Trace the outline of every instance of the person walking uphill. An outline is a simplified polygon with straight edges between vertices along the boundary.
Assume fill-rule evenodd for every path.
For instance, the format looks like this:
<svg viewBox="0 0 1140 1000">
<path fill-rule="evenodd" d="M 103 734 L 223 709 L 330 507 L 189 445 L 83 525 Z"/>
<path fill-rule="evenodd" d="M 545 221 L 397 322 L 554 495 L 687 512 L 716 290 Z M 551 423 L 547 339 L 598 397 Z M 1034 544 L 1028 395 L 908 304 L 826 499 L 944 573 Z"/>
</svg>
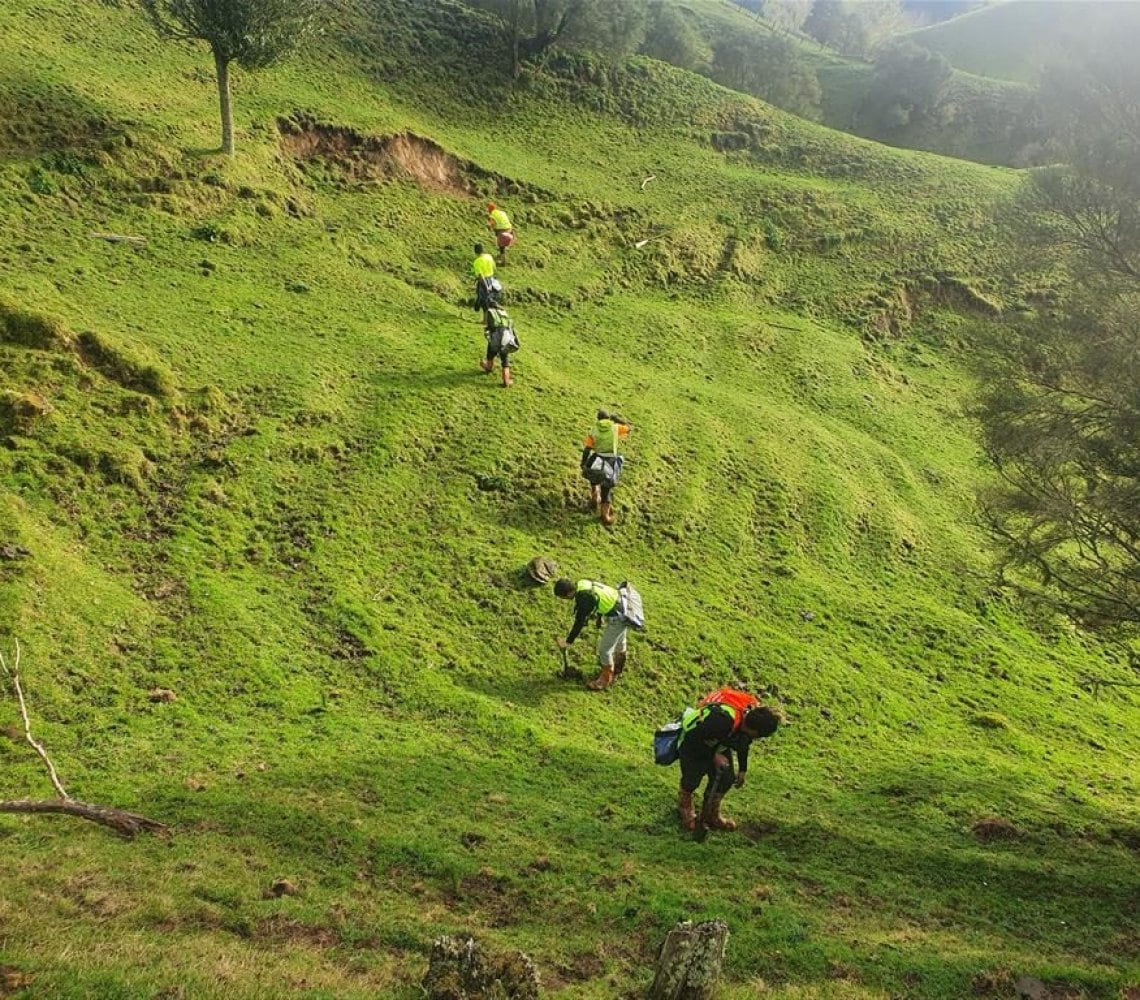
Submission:
<svg viewBox="0 0 1140 1000">
<path fill-rule="evenodd" d="M 495 261 L 491 254 L 486 253 L 482 243 L 475 243 L 474 248 L 475 257 L 471 264 L 471 272 L 475 279 L 475 288 L 474 309 L 486 310 L 497 304 L 501 286 L 494 276 L 495 268 Z"/>
<path fill-rule="evenodd" d="M 612 503 L 612 492 L 620 478 L 623 466 L 623 457 L 618 454 L 619 442 L 628 437 L 632 426 L 620 417 L 599 409 L 596 415 L 596 423 L 592 433 L 585 440 L 580 462 L 583 475 L 591 485 L 590 507 L 598 511 L 599 519 L 607 526 L 612 525 L 615 519 Z"/>
<path fill-rule="evenodd" d="M 678 746 L 681 774 L 678 807 L 681 824 L 685 830 L 696 830 L 697 818 L 692 799 L 704 779 L 708 778 L 701 815 L 701 823 L 708 828 L 730 831 L 736 829 L 735 821 L 720 815 L 721 800 L 731 788 L 743 786 L 748 768 L 749 749 L 753 739 L 771 737 L 779 727 L 779 717 L 769 708 L 762 706 L 754 695 L 732 688 L 722 688 L 705 696 L 683 722 Z M 733 753 L 737 756 L 737 769 L 733 768 Z"/>
<path fill-rule="evenodd" d="M 502 384 L 504 388 L 509 388 L 513 381 L 510 369 L 510 355 L 519 348 L 519 341 L 511 319 L 504 308 L 494 305 L 484 310 L 484 332 L 487 339 L 487 351 L 485 359 L 479 363 L 484 372 L 489 373 L 493 370 L 495 357 L 499 359 L 501 368 Z"/>
<path fill-rule="evenodd" d="M 488 226 L 495 232 L 497 245 L 499 250 L 499 264 L 506 264 L 506 251 L 515 241 L 511 220 L 505 211 L 497 207 L 495 203 L 491 202 L 487 204 L 488 214 Z"/>
<path fill-rule="evenodd" d="M 563 577 L 555 583 L 554 592 L 557 597 L 574 601 L 574 622 L 566 638 L 557 640 L 558 648 L 565 649 L 573 643 L 592 616 L 605 625 L 597 647 L 597 654 L 600 667 L 599 675 L 587 685 L 592 690 L 599 691 L 607 689 L 624 670 L 627 656 L 627 632 L 630 627 L 640 629 L 644 627 L 641 597 L 639 593 L 626 582 L 615 588 L 594 580 L 580 580 L 576 583 Z"/>
</svg>

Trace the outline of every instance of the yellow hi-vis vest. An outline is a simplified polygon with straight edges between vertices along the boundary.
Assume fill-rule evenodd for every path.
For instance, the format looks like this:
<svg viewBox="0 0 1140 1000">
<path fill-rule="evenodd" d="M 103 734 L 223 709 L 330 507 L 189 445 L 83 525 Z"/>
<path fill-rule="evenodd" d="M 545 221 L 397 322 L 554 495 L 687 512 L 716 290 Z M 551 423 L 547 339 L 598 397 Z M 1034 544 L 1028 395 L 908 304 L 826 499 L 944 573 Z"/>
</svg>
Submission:
<svg viewBox="0 0 1140 1000">
<path fill-rule="evenodd" d="M 476 278 L 489 278 L 493 276 L 495 268 L 494 259 L 489 253 L 484 253 L 474 258 L 471 266 L 472 272 Z"/>
<path fill-rule="evenodd" d="M 497 208 L 490 212 L 489 215 L 493 228 L 497 232 L 512 229 L 510 220 L 506 212 Z"/>
<path fill-rule="evenodd" d="M 598 421 L 593 432 L 594 444 L 594 451 L 603 454 L 618 454 L 619 432 L 617 423 L 608 419 Z"/>
<path fill-rule="evenodd" d="M 733 729 L 729 738 L 737 732 L 739 728 L 738 717 L 740 713 L 735 707 L 724 703 L 712 703 L 698 710 L 687 710 L 682 721 L 682 731 L 678 741 L 678 746 L 682 743 L 687 735 L 699 724 L 706 719 L 713 710 L 721 710 L 730 716 L 733 721 Z M 709 746 L 718 743 L 714 749 L 726 746 L 724 742 L 706 741 Z"/>
<path fill-rule="evenodd" d="M 579 580 L 576 586 L 576 591 L 580 593 L 588 591 L 594 593 L 597 598 L 597 614 L 604 617 L 610 615 L 617 609 L 620 599 L 618 590 L 599 582 L 588 580 Z"/>
</svg>

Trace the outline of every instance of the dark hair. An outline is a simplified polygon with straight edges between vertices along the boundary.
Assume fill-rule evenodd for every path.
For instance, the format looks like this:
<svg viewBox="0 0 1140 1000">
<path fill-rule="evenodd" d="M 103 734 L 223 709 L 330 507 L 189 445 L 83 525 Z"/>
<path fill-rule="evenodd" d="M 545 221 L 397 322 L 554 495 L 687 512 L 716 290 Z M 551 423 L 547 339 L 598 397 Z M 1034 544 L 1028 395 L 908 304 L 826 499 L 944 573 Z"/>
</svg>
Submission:
<svg viewBox="0 0 1140 1000">
<path fill-rule="evenodd" d="M 762 738 L 768 737 L 775 733 L 780 723 L 779 716 L 771 709 L 767 707 L 758 707 L 749 711 L 744 720 L 744 727 Z"/>
<path fill-rule="evenodd" d="M 596 415 L 596 420 L 603 420 L 610 419 L 610 415 L 606 411 L 602 409 L 598 409 Z"/>
<path fill-rule="evenodd" d="M 476 243 L 474 246 L 474 252 L 477 254 L 482 254 L 484 251 L 484 247 L 482 243 Z"/>
<path fill-rule="evenodd" d="M 575 593 L 576 588 L 574 582 L 566 578 L 559 578 L 554 585 L 554 592 L 557 597 L 568 597 Z"/>
</svg>

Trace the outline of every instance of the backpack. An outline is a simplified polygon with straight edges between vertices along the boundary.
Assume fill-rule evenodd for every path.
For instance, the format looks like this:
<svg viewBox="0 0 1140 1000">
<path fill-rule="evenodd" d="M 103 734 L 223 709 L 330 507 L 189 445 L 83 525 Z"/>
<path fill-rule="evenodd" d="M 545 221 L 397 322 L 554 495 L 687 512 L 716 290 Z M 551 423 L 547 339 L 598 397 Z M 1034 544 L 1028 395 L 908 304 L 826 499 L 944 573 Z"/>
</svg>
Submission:
<svg viewBox="0 0 1140 1000">
<path fill-rule="evenodd" d="M 620 455 L 604 456 L 598 453 L 592 453 L 587 459 L 583 466 L 583 475 L 592 485 L 616 485 L 620 478 L 624 459 Z"/>
<path fill-rule="evenodd" d="M 654 733 L 653 740 L 654 760 L 657 765 L 667 766 L 678 760 L 680 751 L 680 740 L 685 722 L 696 714 L 697 710 L 690 707 L 684 710 L 681 717 L 658 728 Z"/>
<path fill-rule="evenodd" d="M 498 305 L 502 292 L 502 283 L 494 276 L 487 278 L 478 278 L 476 282 L 476 308 L 489 309 Z"/>
<path fill-rule="evenodd" d="M 726 705 L 734 709 L 733 728 L 734 733 L 739 730 L 746 714 L 752 709 L 760 706 L 759 699 L 747 692 L 735 688 L 725 687 L 711 693 L 702 698 L 698 703 L 698 709 L 713 705 Z"/>
<path fill-rule="evenodd" d="M 644 622 L 643 605 L 641 595 L 627 581 L 623 581 L 618 587 L 619 601 L 619 608 L 621 615 L 630 626 L 639 631 L 644 630 Z"/>
<path fill-rule="evenodd" d="M 488 339 L 492 350 L 496 353 L 513 353 L 519 349 L 519 340 L 509 316 L 505 311 L 497 308 L 488 310 L 488 317 L 493 324 L 488 333 Z"/>
</svg>

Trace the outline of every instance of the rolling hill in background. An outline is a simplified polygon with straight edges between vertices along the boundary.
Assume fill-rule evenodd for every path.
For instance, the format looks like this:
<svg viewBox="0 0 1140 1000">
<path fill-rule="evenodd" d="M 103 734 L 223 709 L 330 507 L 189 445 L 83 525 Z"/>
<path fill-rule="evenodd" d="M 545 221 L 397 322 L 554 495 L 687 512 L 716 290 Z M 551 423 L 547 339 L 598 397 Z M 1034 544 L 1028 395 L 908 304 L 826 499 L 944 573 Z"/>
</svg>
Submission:
<svg viewBox="0 0 1140 1000">
<path fill-rule="evenodd" d="M 678 919 L 724 918 L 730 927 L 723 1000 L 1013 997 L 1019 976 L 1032 976 L 1051 997 L 1120 998 L 1137 985 L 1138 701 L 1126 687 L 1089 695 L 1083 677 L 1130 677 L 1119 650 L 1021 607 L 995 586 L 973 495 L 987 477 L 970 417 L 972 338 L 982 326 L 1049 300 L 1049 276 L 1021 278 L 993 223 L 994 208 L 1017 187 L 1016 173 L 878 145 L 810 124 L 661 63 L 555 55 L 510 86 L 485 68 L 492 24 L 451 3 L 397 0 L 343 6 L 317 46 L 279 69 L 237 77 L 238 156 L 218 156 L 214 85 L 205 50 L 159 42 L 130 8 L 14 0 L 0 8 L 0 532 L 0 643 L 8 657 L 18 636 L 31 719 L 73 796 L 145 812 L 173 830 L 129 842 L 69 818 L 0 815 L 0 995 L 63 998 L 416 998 L 433 938 L 459 931 L 533 956 L 549 996 L 585 1000 L 642 995 L 663 937 Z M 709 689 L 737 679 L 783 710 L 787 725 L 754 753 L 748 784 L 725 801 L 741 828 L 696 844 L 676 829 L 676 772 L 652 765 L 651 732 Z M 521 573 L 535 554 L 553 556 L 569 576 L 636 583 L 648 612 L 623 679 L 601 696 L 556 676 L 569 607 Z M 520 239 L 501 275 L 522 342 L 509 391 L 477 369 L 484 346 L 466 272 L 490 196 L 511 211 Z M 577 455 L 597 406 L 615 408 L 635 424 L 612 530 L 588 515 Z M 50 794 L 8 691 L 0 704 L 0 799 Z M 570 655 L 590 673 L 593 632 Z"/>
<path fill-rule="evenodd" d="M 1031 161 L 1042 137 L 1039 116 L 1034 105 L 1034 89 L 1030 83 L 977 75 L 968 64 L 960 66 L 946 53 L 955 69 L 940 103 L 939 114 L 928 120 L 916 121 L 882 134 L 868 103 L 876 74 L 874 62 L 845 57 L 802 33 L 780 31 L 762 17 L 720 0 L 698 0 L 681 5 L 703 39 L 712 44 L 719 38 L 753 39 L 759 45 L 775 37 L 786 42 L 819 82 L 819 107 L 810 113 L 831 128 L 884 141 L 898 147 L 918 149 L 988 164 L 1022 166 Z M 924 32 L 914 31 L 899 37 L 939 52 L 937 45 L 926 45 Z M 960 15 L 944 25 L 955 24 L 965 16 Z"/>
<path fill-rule="evenodd" d="M 1135 22 L 1136 4 L 1128 0 L 1121 2 L 1081 2 L 1077 0 L 1005 0 L 961 15 L 952 19 L 908 33 L 905 37 L 926 48 L 944 55 L 955 68 L 981 76 L 1031 85 L 1038 84 L 1043 66 L 1069 55 L 1106 24 Z"/>
</svg>

